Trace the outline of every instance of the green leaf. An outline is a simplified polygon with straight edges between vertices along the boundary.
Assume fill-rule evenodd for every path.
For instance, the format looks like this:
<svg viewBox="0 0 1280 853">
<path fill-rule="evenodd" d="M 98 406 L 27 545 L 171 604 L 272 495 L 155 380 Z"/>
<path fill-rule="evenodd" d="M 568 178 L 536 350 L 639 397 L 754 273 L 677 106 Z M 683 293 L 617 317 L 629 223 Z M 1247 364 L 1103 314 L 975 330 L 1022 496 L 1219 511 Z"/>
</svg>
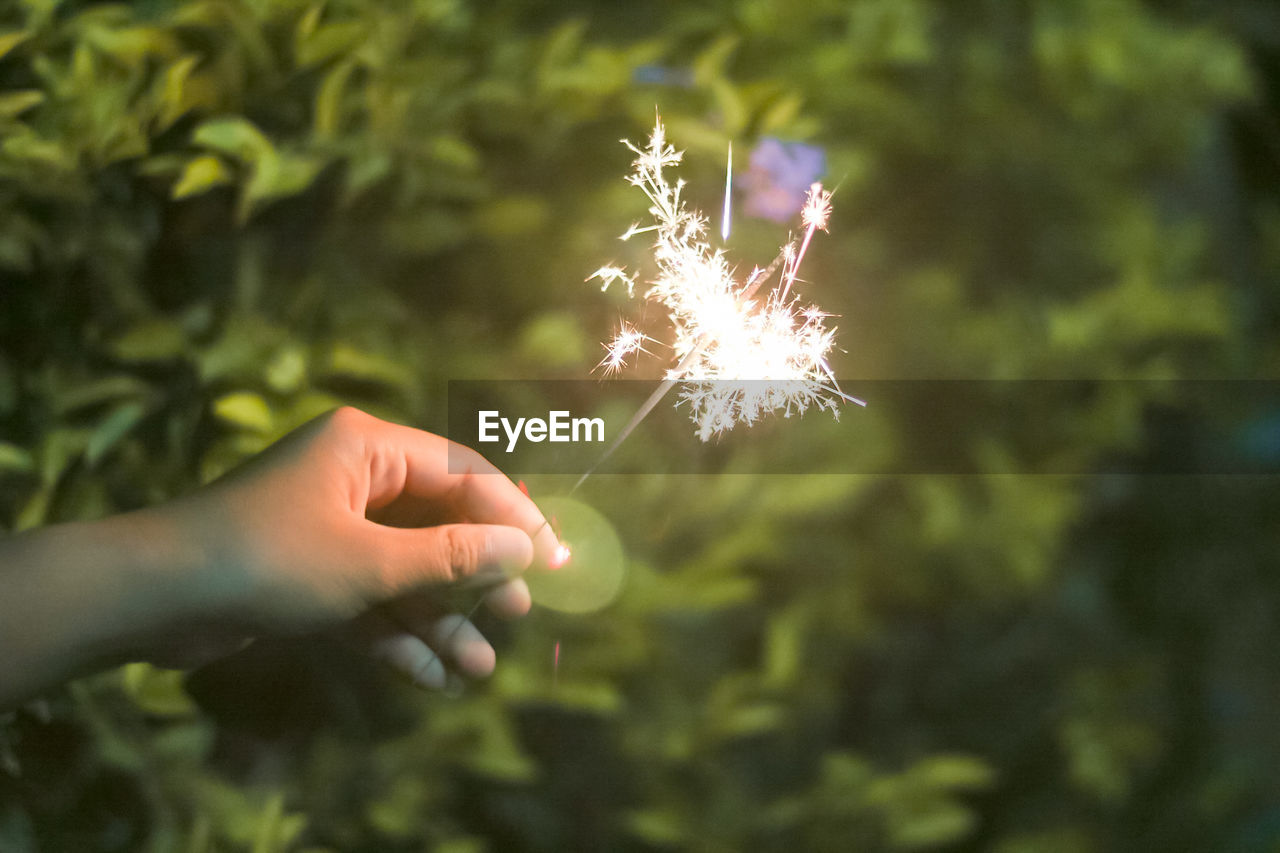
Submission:
<svg viewBox="0 0 1280 853">
<path fill-rule="evenodd" d="M 58 427 L 47 433 L 41 442 L 37 456 L 41 480 L 45 484 L 51 487 L 57 483 L 66 471 L 82 454 L 87 444 L 89 434 L 88 430 L 66 427 Z"/>
<path fill-rule="evenodd" d="M 95 429 L 89 439 L 85 452 L 85 461 L 90 467 L 94 466 L 121 440 L 140 422 L 147 413 L 147 408 L 143 403 L 133 402 L 119 406 Z"/>
<path fill-rule="evenodd" d="M 683 815 L 671 808 L 652 808 L 631 812 L 626 818 L 626 826 L 629 831 L 643 841 L 653 846 L 671 846 L 684 844 L 688 838 L 688 830 Z"/>
<path fill-rule="evenodd" d="M 284 810 L 284 793 L 275 793 L 268 801 L 259 819 L 252 850 L 253 853 L 283 853 L 290 848 L 306 826 L 306 816 L 295 814 L 286 814 Z"/>
<path fill-rule="evenodd" d="M 106 403 L 128 399 L 138 399 L 150 393 L 151 386 L 134 376 L 123 374 L 117 374 L 64 388 L 59 388 L 53 402 L 54 412 L 60 416 L 65 416 Z"/>
<path fill-rule="evenodd" d="M 420 777 L 404 776 L 395 780 L 390 787 L 370 803 L 366 812 L 367 820 L 377 831 L 398 841 L 408 841 L 422 831 L 422 815 L 430 805 L 432 792 Z"/>
<path fill-rule="evenodd" d="M 255 314 L 239 313 L 228 317 L 223 326 L 221 335 L 196 353 L 195 359 L 201 380 L 206 385 L 223 382 L 245 385 L 253 384 L 261 377 L 263 365 L 281 345 L 285 337 L 284 331 Z"/>
<path fill-rule="evenodd" d="M 0 149 L 6 156 L 28 163 L 33 166 L 69 171 L 77 165 L 77 155 L 67 148 L 63 140 L 46 139 L 29 128 L 20 125 L 12 132 L 7 134 L 0 145 Z"/>
<path fill-rule="evenodd" d="M 315 2 L 301 15 L 295 28 L 295 42 L 312 34 L 318 27 L 325 10 L 325 2 Z"/>
<path fill-rule="evenodd" d="M 433 138 L 427 146 L 428 152 L 436 164 L 451 171 L 466 173 L 477 171 L 482 164 L 481 156 L 475 147 L 459 136 L 451 134 L 440 134 Z"/>
<path fill-rule="evenodd" d="M 692 64 L 695 79 L 700 85 L 707 86 L 719 82 L 726 82 L 725 69 L 729 61 L 740 45 L 741 37 L 731 34 L 727 34 L 719 37 L 697 55 Z"/>
<path fill-rule="evenodd" d="M 0 441 L 0 472 L 19 472 L 24 473 L 34 470 L 34 461 L 30 452 L 14 444 Z"/>
<path fill-rule="evenodd" d="M 528 783 L 537 776 L 537 764 L 515 749 L 501 751 L 493 749 L 487 749 L 482 752 L 469 758 L 465 763 L 470 770 L 491 779 L 512 783 Z"/>
<path fill-rule="evenodd" d="M 278 835 L 283 815 L 284 798 L 282 793 L 276 793 L 270 797 L 261 815 L 251 853 L 275 853 L 280 848 Z"/>
<path fill-rule="evenodd" d="M 785 723 L 786 715 L 781 707 L 772 703 L 757 702 L 732 708 L 722 712 L 716 722 L 716 733 L 721 737 L 729 739 L 751 737 L 778 729 Z"/>
<path fill-rule="evenodd" d="M 45 94 L 38 90 L 20 90 L 11 92 L 0 94 L 0 119 L 13 119 L 23 112 L 45 101 Z"/>
<path fill-rule="evenodd" d="M 890 812 L 888 826 L 891 843 L 896 847 L 909 850 L 930 848 L 959 841 L 971 832 L 977 822 L 973 811 L 955 803 L 939 800 L 914 809 Z"/>
<path fill-rule="evenodd" d="M 274 424 L 274 418 L 270 407 L 261 395 L 251 392 L 235 392 L 221 397 L 214 402 L 213 411 L 216 417 L 230 424 L 258 433 L 270 433 Z"/>
<path fill-rule="evenodd" d="M 777 134 L 789 127 L 799 114 L 803 101 L 797 93 L 788 93 L 781 96 L 764 110 L 758 121 L 760 132 Z"/>
<path fill-rule="evenodd" d="M 271 141 L 248 120 L 238 116 L 211 120 L 200 125 L 195 131 L 192 138 L 193 144 L 206 148 L 247 163 L 256 163 L 263 158 L 275 154 L 275 149 Z"/>
<path fill-rule="evenodd" d="M 304 68 L 312 66 L 341 55 L 351 53 L 361 45 L 368 35 L 368 28 L 363 21 L 340 21 L 320 26 L 306 33 L 300 29 L 295 42 L 295 49 L 298 66 Z"/>
<path fill-rule="evenodd" d="M 170 360 L 179 357 L 184 351 L 186 344 L 186 337 L 180 324 L 172 320 L 161 318 L 154 318 L 138 322 L 110 344 L 109 350 L 116 358 L 126 362 L 145 362 Z"/>
<path fill-rule="evenodd" d="M 336 397 L 328 394 L 316 392 L 308 392 L 295 397 L 286 410 L 277 413 L 277 426 L 282 431 L 292 430 L 312 420 L 321 415 L 332 411 L 341 406 L 343 401 Z"/>
<path fill-rule="evenodd" d="M 140 26 L 117 28 L 94 26 L 85 29 L 85 42 L 119 62 L 136 70 L 150 58 L 172 56 L 178 52 L 178 43 L 173 34 L 159 27 Z"/>
<path fill-rule="evenodd" d="M 30 38 L 30 32 L 23 30 L 0 33 L 0 60 L 9 53 L 16 47 Z"/>
<path fill-rule="evenodd" d="M 327 139 L 337 134 L 341 124 L 343 99 L 349 81 L 356 67 L 354 62 L 344 61 L 328 72 L 316 92 L 313 125 L 313 130 L 318 138 Z"/>
<path fill-rule="evenodd" d="M 203 763 L 214 745 L 215 730 L 210 722 L 197 716 L 188 721 L 173 721 L 155 734 L 152 745 L 156 754 L 169 761 L 190 766 L 197 766 Z"/>
<path fill-rule="evenodd" d="M 360 153 L 349 158 L 344 180 L 343 195 L 344 204 L 349 204 L 392 174 L 395 161 L 384 151 L 375 150 Z"/>
<path fill-rule="evenodd" d="M 282 153 L 272 150 L 266 152 L 254 163 L 253 172 L 242 197 L 239 213 L 240 222 L 247 220 L 248 216 L 266 202 L 296 194 L 306 189 L 326 164 L 320 158 L 304 155 Z"/>
<path fill-rule="evenodd" d="M 357 349 L 347 344 L 340 343 L 334 346 L 329 356 L 326 373 L 331 376 L 338 376 L 387 385 L 398 388 L 407 388 L 413 384 L 414 374 L 402 364 L 382 355 Z"/>
<path fill-rule="evenodd" d="M 183 686 L 184 672 L 180 670 L 162 669 L 143 662 L 127 663 L 121 670 L 122 684 L 125 692 L 139 709 L 147 713 L 159 716 L 188 716 L 195 713 L 196 705 Z"/>
<path fill-rule="evenodd" d="M 804 660 L 804 636 L 809 618 L 808 610 L 795 603 L 783 610 L 774 613 L 769 620 L 765 638 L 765 656 L 764 667 L 766 683 L 773 687 L 789 685 L 798 675 Z"/>
<path fill-rule="evenodd" d="M 306 381 L 307 371 L 306 351 L 299 346 L 292 345 L 281 348 L 267 365 L 263 373 L 263 378 L 272 390 L 284 394 L 295 392 L 301 388 Z"/>
<path fill-rule="evenodd" d="M 36 528 L 44 524 L 56 489 L 55 484 L 44 483 L 40 486 L 26 502 L 18 513 L 14 523 L 14 532 L 20 532 Z"/>
<path fill-rule="evenodd" d="M 202 155 L 189 161 L 184 168 L 172 191 L 171 197 L 176 200 L 202 193 L 216 186 L 228 184 L 233 180 L 233 174 L 221 158 L 214 155 Z"/>
<path fill-rule="evenodd" d="M 200 61 L 200 57 L 195 55 L 186 55 L 167 67 L 163 73 L 159 88 L 160 110 L 156 120 L 157 130 L 163 131 L 169 128 L 193 106 L 193 100 L 188 82 L 191 73 Z"/>
<path fill-rule="evenodd" d="M 912 773 L 919 773 L 930 785 L 940 788 L 969 791 L 989 788 L 993 784 L 995 774 L 991 767 L 981 759 L 963 755 L 936 755 L 921 761 L 912 768 Z"/>
</svg>

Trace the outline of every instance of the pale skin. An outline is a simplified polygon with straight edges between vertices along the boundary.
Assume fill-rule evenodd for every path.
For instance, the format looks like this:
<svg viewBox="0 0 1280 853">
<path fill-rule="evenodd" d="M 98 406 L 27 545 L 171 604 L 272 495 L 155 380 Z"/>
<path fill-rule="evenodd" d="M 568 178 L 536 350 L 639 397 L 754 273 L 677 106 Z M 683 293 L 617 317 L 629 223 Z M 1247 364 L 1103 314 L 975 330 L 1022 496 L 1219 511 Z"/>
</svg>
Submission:
<svg viewBox="0 0 1280 853">
<path fill-rule="evenodd" d="M 63 524 L 0 540 L 0 707 L 11 707 L 71 678 L 124 662 L 143 660 L 166 666 L 194 667 L 238 650 L 257 638 L 337 629 L 421 687 L 444 687 L 452 677 L 486 677 L 495 666 L 495 651 L 469 619 L 444 610 L 441 593 L 461 587 L 484 589 L 487 608 L 503 618 L 523 615 L 532 606 L 523 571 L 548 565 L 559 543 L 532 500 L 477 454 L 432 434 L 383 421 L 345 407 L 305 425 L 223 480 L 171 503 L 94 522 Z"/>
</svg>

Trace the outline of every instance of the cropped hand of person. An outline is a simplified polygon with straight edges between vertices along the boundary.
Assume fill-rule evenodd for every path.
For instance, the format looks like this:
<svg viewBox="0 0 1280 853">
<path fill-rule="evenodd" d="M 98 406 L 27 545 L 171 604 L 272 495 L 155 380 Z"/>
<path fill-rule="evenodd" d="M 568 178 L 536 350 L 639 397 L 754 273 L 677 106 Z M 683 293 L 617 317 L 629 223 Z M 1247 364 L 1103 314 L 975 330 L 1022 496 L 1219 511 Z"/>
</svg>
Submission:
<svg viewBox="0 0 1280 853">
<path fill-rule="evenodd" d="M 443 687 L 450 672 L 482 678 L 494 668 L 494 649 L 464 615 L 447 612 L 443 593 L 460 587 L 487 588 L 486 605 L 499 616 L 520 616 L 530 608 L 529 590 L 519 575 L 531 565 L 546 565 L 557 548 L 557 539 L 529 497 L 479 455 L 438 436 L 381 420 L 345 407 L 305 425 L 224 479 L 175 502 L 97 522 L 53 527 L 0 542 L 0 576 L 7 593 L 0 607 L 0 646 L 8 649 L 9 665 L 0 663 L 0 704 L 87 669 L 131 659 L 190 666 L 230 653 L 256 637 L 339 628 L 421 686 Z"/>
</svg>

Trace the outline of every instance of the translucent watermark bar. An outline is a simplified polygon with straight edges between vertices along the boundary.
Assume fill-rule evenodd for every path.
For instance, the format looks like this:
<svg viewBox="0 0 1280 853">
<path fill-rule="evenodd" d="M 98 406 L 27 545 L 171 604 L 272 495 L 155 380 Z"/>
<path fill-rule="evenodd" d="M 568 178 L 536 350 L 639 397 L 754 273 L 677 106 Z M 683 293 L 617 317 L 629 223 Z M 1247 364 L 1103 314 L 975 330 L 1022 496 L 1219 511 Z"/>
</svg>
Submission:
<svg viewBox="0 0 1280 853">
<path fill-rule="evenodd" d="M 602 457 L 660 382 L 626 380 L 450 381 L 448 393 L 448 438 L 479 452 L 507 474 L 581 475 L 591 469 L 598 474 L 936 474 L 959 475 L 1022 474 L 1075 475 L 1114 474 L 1270 476 L 1280 474 L 1280 380 L 866 380 L 839 380 L 841 390 L 866 402 L 868 406 L 842 405 L 836 419 L 830 411 L 775 411 L 702 441 L 691 417 L 687 391 L 763 394 L 770 383 L 678 383 L 603 463 Z M 454 472 L 467 467 L 466 455 L 457 454 L 449 460 Z"/>
</svg>

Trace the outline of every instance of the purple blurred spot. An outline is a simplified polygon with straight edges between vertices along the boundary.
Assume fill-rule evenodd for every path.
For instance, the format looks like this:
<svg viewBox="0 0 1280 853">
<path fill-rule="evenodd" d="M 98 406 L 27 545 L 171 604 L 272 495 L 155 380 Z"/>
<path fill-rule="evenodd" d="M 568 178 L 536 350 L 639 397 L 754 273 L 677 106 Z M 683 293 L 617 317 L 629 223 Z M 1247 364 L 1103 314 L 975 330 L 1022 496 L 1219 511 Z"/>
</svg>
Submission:
<svg viewBox="0 0 1280 853">
<path fill-rule="evenodd" d="M 796 216 L 803 207 L 808 189 L 826 170 L 825 151 L 819 147 L 795 142 L 787 143 L 772 137 L 762 138 L 750 156 L 749 171 L 738 178 L 738 183 L 747 193 L 744 208 L 745 215 L 784 223 Z"/>
</svg>

